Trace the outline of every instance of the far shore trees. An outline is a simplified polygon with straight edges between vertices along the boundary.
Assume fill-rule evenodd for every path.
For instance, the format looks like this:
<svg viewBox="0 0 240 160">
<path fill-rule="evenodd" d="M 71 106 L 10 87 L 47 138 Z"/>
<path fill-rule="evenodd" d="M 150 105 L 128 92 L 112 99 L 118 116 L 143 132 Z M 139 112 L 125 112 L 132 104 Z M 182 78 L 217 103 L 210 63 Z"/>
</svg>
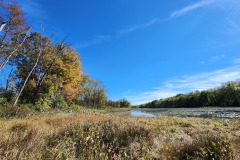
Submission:
<svg viewBox="0 0 240 160">
<path fill-rule="evenodd" d="M 201 91 L 192 92 L 187 94 L 180 94 L 173 97 L 157 100 L 144 104 L 143 104 L 138 107 L 145 108 L 181 108 L 202 107 L 208 107 L 210 106 L 215 107 L 213 106 L 222 107 L 239 107 L 240 105 L 240 81 L 232 81 L 234 82 L 230 82 L 223 84 L 218 88 Z"/>
</svg>

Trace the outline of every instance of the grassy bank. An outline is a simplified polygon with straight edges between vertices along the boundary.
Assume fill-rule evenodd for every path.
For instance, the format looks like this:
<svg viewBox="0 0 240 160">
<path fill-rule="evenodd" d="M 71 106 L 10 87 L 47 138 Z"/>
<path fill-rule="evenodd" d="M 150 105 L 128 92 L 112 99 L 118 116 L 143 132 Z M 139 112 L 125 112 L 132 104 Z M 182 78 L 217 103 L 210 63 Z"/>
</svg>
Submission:
<svg viewBox="0 0 240 160">
<path fill-rule="evenodd" d="M 26 118 L 22 118 L 0 119 L 0 159 L 94 159 L 186 159 L 240 159 L 240 120 L 222 120 L 195 118 L 181 118 L 175 117 L 153 118 L 134 118 L 127 116 L 117 116 L 115 112 L 90 110 L 83 110 L 72 113 L 50 113 L 46 115 L 32 114 Z"/>
</svg>

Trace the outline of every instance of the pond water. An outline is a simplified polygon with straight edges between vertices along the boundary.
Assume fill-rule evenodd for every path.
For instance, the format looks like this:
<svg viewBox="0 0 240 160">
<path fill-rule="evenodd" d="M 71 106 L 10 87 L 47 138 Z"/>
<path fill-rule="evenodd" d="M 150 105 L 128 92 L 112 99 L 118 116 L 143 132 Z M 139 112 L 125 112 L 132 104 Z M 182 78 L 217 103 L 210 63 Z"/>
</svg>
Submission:
<svg viewBox="0 0 240 160">
<path fill-rule="evenodd" d="M 142 111 L 132 110 L 130 114 L 131 116 L 136 117 L 142 116 L 145 117 L 158 117 L 156 115 Z"/>
<path fill-rule="evenodd" d="M 235 118 L 240 119 L 240 107 L 229 107 L 225 108 L 221 107 L 222 108 L 216 107 L 205 107 L 201 108 L 168 108 L 148 109 L 132 109 L 130 113 L 131 116 L 136 117 L 142 116 L 147 117 L 154 117 L 171 116 L 190 117 L 208 117 L 227 118 Z"/>
</svg>

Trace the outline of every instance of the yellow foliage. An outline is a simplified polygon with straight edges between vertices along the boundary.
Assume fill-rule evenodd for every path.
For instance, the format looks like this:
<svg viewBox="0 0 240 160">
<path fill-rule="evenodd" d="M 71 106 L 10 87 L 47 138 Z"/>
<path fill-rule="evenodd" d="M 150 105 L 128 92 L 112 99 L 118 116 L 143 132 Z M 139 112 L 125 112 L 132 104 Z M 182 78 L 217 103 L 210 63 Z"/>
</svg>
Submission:
<svg viewBox="0 0 240 160">
<path fill-rule="evenodd" d="M 82 89 L 81 90 L 82 75 L 82 71 L 81 62 L 80 62 L 78 53 L 73 49 L 71 48 L 67 48 L 63 53 L 62 57 L 58 57 L 58 59 L 54 65 L 52 69 L 52 74 L 49 74 L 47 79 L 53 84 L 52 87 L 53 92 L 58 94 L 63 95 L 67 103 L 70 104 L 74 102 L 74 100 L 76 100 Z"/>
</svg>

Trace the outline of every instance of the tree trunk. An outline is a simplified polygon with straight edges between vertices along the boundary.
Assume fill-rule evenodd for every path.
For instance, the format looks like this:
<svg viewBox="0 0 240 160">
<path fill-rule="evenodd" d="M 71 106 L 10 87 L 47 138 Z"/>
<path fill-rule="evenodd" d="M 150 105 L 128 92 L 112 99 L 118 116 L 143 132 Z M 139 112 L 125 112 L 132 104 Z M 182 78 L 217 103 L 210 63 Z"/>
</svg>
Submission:
<svg viewBox="0 0 240 160">
<path fill-rule="evenodd" d="M 12 76 L 13 69 L 14 68 L 12 68 L 8 76 L 6 83 L 5 92 L 7 92 L 9 85 L 9 81 L 11 74 Z"/>
<path fill-rule="evenodd" d="M 14 106 L 16 106 L 20 96 L 29 78 L 32 73 L 36 67 L 38 63 L 40 56 L 42 52 L 42 50 L 40 50 L 36 61 L 32 69 L 29 73 L 26 79 L 25 80 L 25 81 L 17 97 L 15 101 Z"/>
</svg>

